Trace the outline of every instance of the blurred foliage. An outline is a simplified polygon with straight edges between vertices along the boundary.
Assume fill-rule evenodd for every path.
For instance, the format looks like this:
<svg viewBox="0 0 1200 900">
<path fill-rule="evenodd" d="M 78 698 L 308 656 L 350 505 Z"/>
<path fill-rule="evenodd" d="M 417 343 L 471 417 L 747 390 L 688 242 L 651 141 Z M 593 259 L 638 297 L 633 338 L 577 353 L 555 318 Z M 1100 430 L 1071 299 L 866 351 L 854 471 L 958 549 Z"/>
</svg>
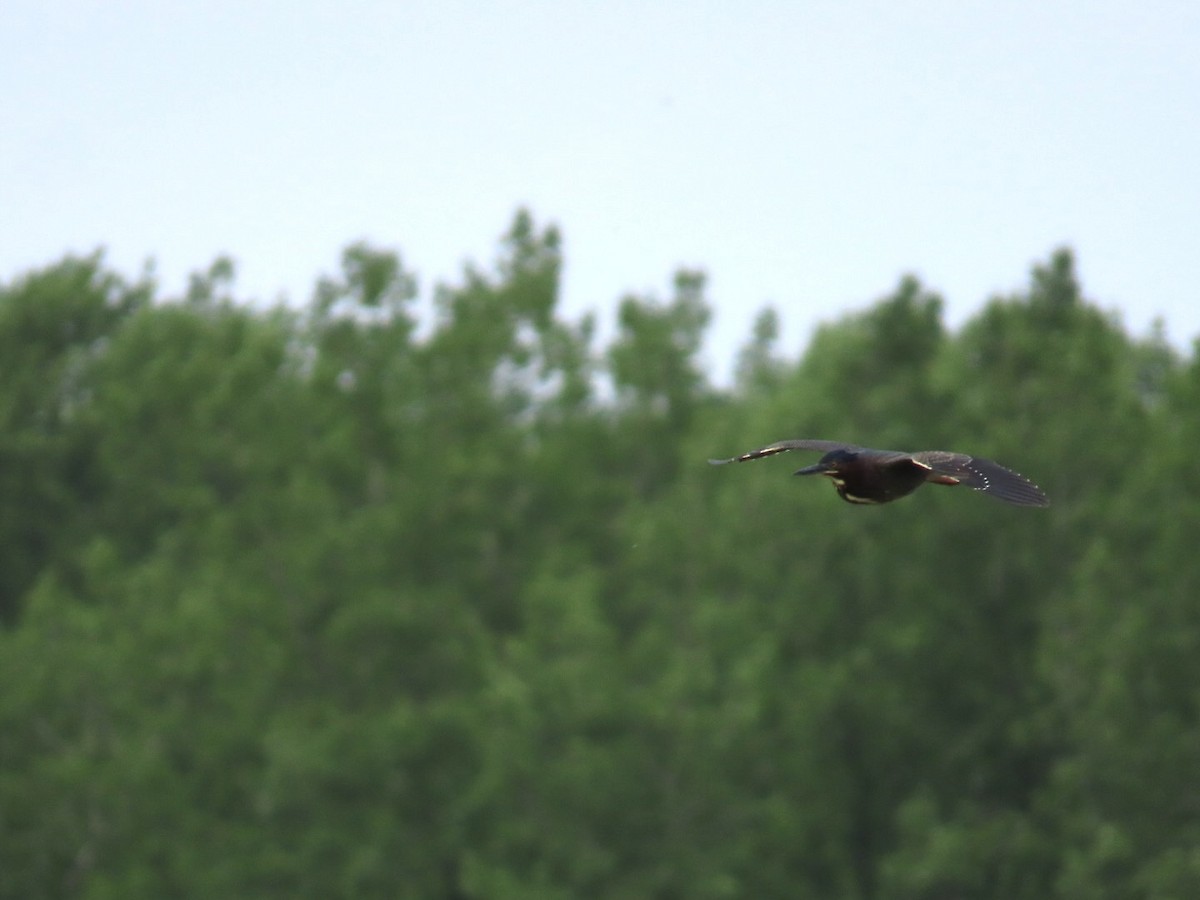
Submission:
<svg viewBox="0 0 1200 900">
<path fill-rule="evenodd" d="M 1200 896 L 1200 469 L 1200 358 L 1171 350 L 1159 332 L 1138 340 L 1082 296 L 1071 253 L 1060 250 L 1034 269 L 1027 291 L 993 299 L 957 333 L 942 324 L 942 300 L 911 277 L 864 311 L 824 324 L 797 359 L 778 348 L 779 314 L 760 314 L 728 390 L 710 385 L 698 359 L 710 313 L 701 272 L 679 272 L 670 297 L 626 296 L 609 346 L 596 346 L 594 320 L 559 314 L 560 236 L 522 211 L 502 239 L 497 264 L 435 289 L 432 321 L 417 317 L 418 281 L 394 251 L 355 244 L 303 309 L 238 302 L 233 264 L 219 259 L 173 300 L 107 269 L 101 257 L 68 258 L 0 289 L 0 897 L 889 898 L 1170 898 Z M 962 490 L 929 489 L 886 509 L 852 509 L 823 484 L 789 484 L 786 463 L 712 470 L 702 461 L 796 435 L 915 449 L 946 447 L 996 458 L 1033 476 L 1054 500 L 1047 511 L 1012 508 Z"/>
</svg>

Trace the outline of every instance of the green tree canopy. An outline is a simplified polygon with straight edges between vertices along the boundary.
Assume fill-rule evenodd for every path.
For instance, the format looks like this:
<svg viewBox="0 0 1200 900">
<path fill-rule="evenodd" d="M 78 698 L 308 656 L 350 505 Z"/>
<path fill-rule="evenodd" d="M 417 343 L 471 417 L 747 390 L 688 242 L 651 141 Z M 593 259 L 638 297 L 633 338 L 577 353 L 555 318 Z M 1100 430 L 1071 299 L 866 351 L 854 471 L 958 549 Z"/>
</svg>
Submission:
<svg viewBox="0 0 1200 900">
<path fill-rule="evenodd" d="M 622 298 L 606 345 L 594 314 L 572 321 L 559 309 L 562 237 L 523 210 L 501 237 L 496 260 L 427 291 L 396 249 L 354 243 L 301 308 L 242 301 L 233 264 L 222 258 L 196 273 L 179 299 L 113 271 L 100 256 L 64 259 L 0 288 L 0 897 L 403 897 L 1174 898 L 1200 893 L 1200 575 L 1191 560 L 1200 523 L 1200 359 L 1153 334 L 1137 338 L 1085 297 L 1071 251 L 1055 250 L 1020 292 L 992 298 L 957 331 L 945 327 L 940 297 L 911 276 L 865 308 L 822 324 L 803 348 L 780 347 L 781 312 L 760 313 L 728 387 L 710 382 L 701 356 L 711 312 L 702 271 L 679 271 L 666 295 Z M 791 459 L 713 470 L 703 460 L 802 435 L 904 449 L 956 449 L 999 460 L 1038 481 L 1053 500 L 1049 510 L 1014 509 L 961 488 L 931 487 L 884 509 L 849 508 L 824 484 L 789 479 Z"/>
</svg>

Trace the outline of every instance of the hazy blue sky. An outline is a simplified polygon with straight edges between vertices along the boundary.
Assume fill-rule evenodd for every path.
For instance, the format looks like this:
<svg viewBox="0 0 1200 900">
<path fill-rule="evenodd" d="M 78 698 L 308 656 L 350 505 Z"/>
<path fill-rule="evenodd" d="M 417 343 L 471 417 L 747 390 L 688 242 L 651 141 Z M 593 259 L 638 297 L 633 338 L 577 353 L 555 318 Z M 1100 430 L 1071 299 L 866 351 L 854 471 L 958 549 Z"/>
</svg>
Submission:
<svg viewBox="0 0 1200 900">
<path fill-rule="evenodd" d="M 305 300 L 318 273 L 334 271 L 342 247 L 360 237 L 398 249 L 425 286 L 456 278 L 465 260 L 491 264 L 499 236 L 520 204 L 564 230 L 566 313 L 595 308 L 609 324 L 616 299 L 628 291 L 668 294 L 671 273 L 682 264 L 707 269 L 717 315 L 707 357 L 724 373 L 757 308 L 773 303 L 783 315 L 787 352 L 798 352 L 816 321 L 871 303 L 910 271 L 946 297 L 949 323 L 956 326 L 991 294 L 1024 286 L 1030 265 L 1065 243 L 1076 249 L 1086 292 L 1140 333 L 1159 315 L 1179 344 L 1200 334 L 1200 2 L 1176 2 L 620 2 L 212 2 L 8 0 L 0 6 L 0 278 L 104 245 L 111 262 L 132 276 L 152 256 L 167 291 L 222 252 L 238 260 L 240 295 Z"/>
</svg>

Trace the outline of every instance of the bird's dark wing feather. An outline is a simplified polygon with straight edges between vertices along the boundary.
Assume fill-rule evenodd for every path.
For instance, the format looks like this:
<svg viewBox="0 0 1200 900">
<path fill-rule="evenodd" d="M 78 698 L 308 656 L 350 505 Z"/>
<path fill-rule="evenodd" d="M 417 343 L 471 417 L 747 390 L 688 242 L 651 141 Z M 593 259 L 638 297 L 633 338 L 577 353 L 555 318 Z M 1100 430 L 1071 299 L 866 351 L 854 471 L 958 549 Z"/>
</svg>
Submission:
<svg viewBox="0 0 1200 900">
<path fill-rule="evenodd" d="M 1049 506 L 1049 501 L 1040 488 L 1019 474 L 989 460 L 945 451 L 923 451 L 911 454 L 915 461 L 929 468 L 932 474 L 951 480 L 946 483 L 961 483 L 1015 505 L 1042 507 Z"/>
<path fill-rule="evenodd" d="M 914 466 L 928 469 L 927 465 L 923 463 L 919 464 L 914 461 L 914 454 L 902 451 L 882 450 L 859 448 L 857 452 L 860 457 L 881 465 L 903 467 Z"/>
<path fill-rule="evenodd" d="M 741 455 L 726 459 L 709 459 L 709 464 L 716 465 L 753 460 L 792 450 L 808 450 L 826 452 L 839 449 L 858 450 L 854 445 L 833 441 L 801 439 L 781 441 L 753 450 Z"/>
</svg>

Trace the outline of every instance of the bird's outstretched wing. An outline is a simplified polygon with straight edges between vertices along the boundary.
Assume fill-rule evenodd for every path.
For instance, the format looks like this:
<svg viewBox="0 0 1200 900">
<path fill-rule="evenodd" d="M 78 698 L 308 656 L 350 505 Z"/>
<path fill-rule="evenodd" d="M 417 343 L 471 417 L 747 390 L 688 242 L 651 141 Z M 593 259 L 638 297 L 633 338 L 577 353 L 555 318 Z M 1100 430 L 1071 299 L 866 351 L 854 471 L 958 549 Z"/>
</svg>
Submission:
<svg viewBox="0 0 1200 900">
<path fill-rule="evenodd" d="M 1019 506 L 1044 507 L 1049 505 L 1049 501 L 1040 488 L 1019 474 L 989 460 L 946 451 L 923 451 L 911 454 L 913 460 L 929 468 L 935 477 L 928 480 L 948 484 L 963 484 L 1002 500 Z"/>
<path fill-rule="evenodd" d="M 841 449 L 855 450 L 860 449 L 853 445 L 841 442 L 821 440 L 796 439 L 781 441 L 753 450 L 741 455 L 726 459 L 711 459 L 707 461 L 713 465 L 721 465 L 736 462 L 754 460 L 792 450 L 808 450 L 826 452 Z"/>
</svg>

